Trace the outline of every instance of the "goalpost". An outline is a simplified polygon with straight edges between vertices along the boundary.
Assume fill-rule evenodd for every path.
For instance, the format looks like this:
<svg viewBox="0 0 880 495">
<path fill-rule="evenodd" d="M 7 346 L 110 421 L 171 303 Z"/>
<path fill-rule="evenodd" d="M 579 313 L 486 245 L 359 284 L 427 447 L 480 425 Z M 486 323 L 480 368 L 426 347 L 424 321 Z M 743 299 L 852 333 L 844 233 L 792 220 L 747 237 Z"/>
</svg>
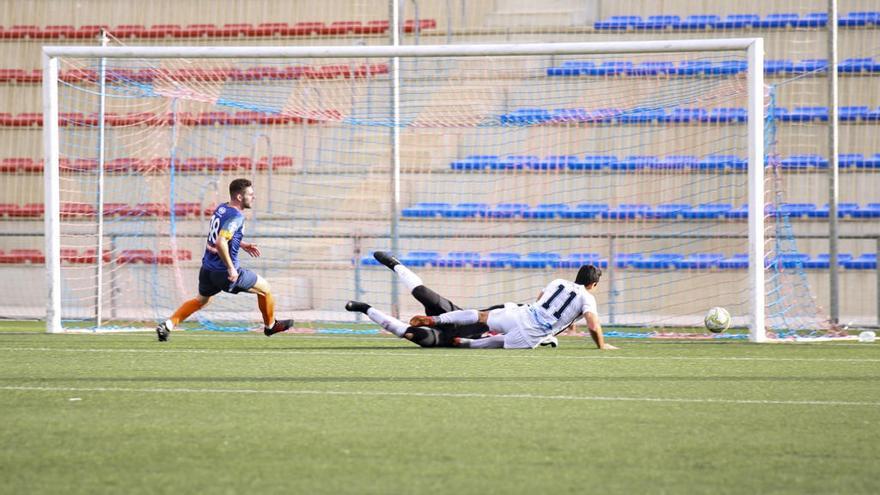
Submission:
<svg viewBox="0 0 880 495">
<path fill-rule="evenodd" d="M 764 87 L 762 38 L 590 43 L 406 46 L 262 47 L 43 47 L 46 266 L 48 277 L 47 332 L 60 332 L 82 321 L 92 328 L 162 319 L 193 293 L 209 210 L 226 199 L 223 190 L 233 177 L 254 179 L 258 205 L 247 223 L 246 237 L 266 246 L 261 260 L 242 259 L 286 295 L 277 306 L 309 322 L 355 320 L 340 309 L 347 299 L 361 298 L 407 311 L 414 309 L 388 272 L 369 260 L 372 250 L 393 248 L 435 288 L 463 306 L 481 307 L 506 300 L 527 301 L 550 277 L 567 276 L 581 263 L 597 263 L 605 270 L 599 299 L 610 324 L 675 328 L 699 327 L 705 308 L 727 306 L 739 326 L 748 326 L 750 341 L 764 342 L 768 290 L 765 261 Z M 198 320 L 204 328 L 233 329 L 256 315 L 256 303 L 245 296 L 219 296 Z"/>
</svg>

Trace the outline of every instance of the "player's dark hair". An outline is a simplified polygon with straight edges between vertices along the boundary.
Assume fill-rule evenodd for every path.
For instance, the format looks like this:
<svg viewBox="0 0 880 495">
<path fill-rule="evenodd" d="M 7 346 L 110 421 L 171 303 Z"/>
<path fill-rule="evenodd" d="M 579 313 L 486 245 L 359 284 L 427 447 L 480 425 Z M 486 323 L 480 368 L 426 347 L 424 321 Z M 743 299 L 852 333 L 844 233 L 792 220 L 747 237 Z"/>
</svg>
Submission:
<svg viewBox="0 0 880 495">
<path fill-rule="evenodd" d="M 243 194 L 246 188 L 251 187 L 252 183 L 249 179 L 240 178 L 234 180 L 230 183 L 229 188 L 230 197 L 234 199 L 236 194 Z"/>
<path fill-rule="evenodd" d="M 593 265 L 583 265 L 579 270 L 574 283 L 587 286 L 598 282 L 602 274 L 601 269 Z"/>
</svg>

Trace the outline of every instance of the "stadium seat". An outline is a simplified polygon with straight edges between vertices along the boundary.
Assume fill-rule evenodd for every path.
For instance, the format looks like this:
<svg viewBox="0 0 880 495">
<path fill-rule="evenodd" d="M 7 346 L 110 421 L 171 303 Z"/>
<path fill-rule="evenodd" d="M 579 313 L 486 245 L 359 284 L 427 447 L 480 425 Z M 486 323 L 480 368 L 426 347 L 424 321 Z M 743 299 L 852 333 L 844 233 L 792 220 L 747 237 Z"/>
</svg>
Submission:
<svg viewBox="0 0 880 495">
<path fill-rule="evenodd" d="M 772 257 L 765 260 L 765 265 L 768 267 L 780 267 L 785 269 L 800 268 L 804 268 L 804 263 L 807 262 L 810 258 L 809 254 L 799 253 L 782 253 L 774 257 Z"/>
<path fill-rule="evenodd" d="M 608 260 L 601 257 L 601 255 L 597 253 L 574 253 L 558 260 L 553 263 L 553 268 L 572 269 L 577 269 L 584 265 L 593 265 L 603 269 L 608 268 Z"/>
<path fill-rule="evenodd" d="M 420 19 L 417 21 L 413 19 L 411 19 L 404 21 L 403 28 L 405 33 L 410 33 L 417 32 L 428 29 L 435 29 L 437 25 L 436 19 Z"/>
<path fill-rule="evenodd" d="M 791 69 L 791 72 L 800 74 L 801 73 L 807 73 L 827 70 L 828 66 L 828 59 L 805 59 L 798 62 L 794 63 Z"/>
<path fill-rule="evenodd" d="M 632 27 L 637 30 L 667 30 L 672 28 L 681 22 L 680 16 L 675 15 L 653 15 L 648 17 L 643 21 L 634 23 Z"/>
<path fill-rule="evenodd" d="M 212 157 L 193 157 L 180 161 L 175 161 L 174 165 L 178 173 L 194 173 L 203 172 L 207 170 L 217 170 L 218 164 L 216 158 Z"/>
<path fill-rule="evenodd" d="M 713 27 L 722 19 L 717 15 L 689 15 L 684 20 L 677 23 L 674 27 L 675 29 L 684 30 L 705 30 Z"/>
<path fill-rule="evenodd" d="M 454 170 L 481 170 L 492 166 L 498 162 L 499 158 L 497 155 L 468 155 L 467 157 L 461 160 L 456 160 L 451 163 L 451 168 Z"/>
<path fill-rule="evenodd" d="M 844 121 L 855 122 L 863 120 L 867 120 L 868 115 L 871 113 L 869 106 L 841 106 L 839 109 L 839 120 Z"/>
<path fill-rule="evenodd" d="M 675 268 L 680 269 L 698 270 L 716 268 L 725 256 L 717 253 L 695 253 L 673 261 Z"/>
<path fill-rule="evenodd" d="M 816 106 L 802 107 L 795 107 L 790 111 L 784 112 L 779 120 L 793 122 L 804 122 L 827 121 L 829 116 L 828 108 L 823 106 Z"/>
<path fill-rule="evenodd" d="M 591 61 L 564 61 L 562 66 L 548 67 L 546 71 L 547 76 L 577 76 L 582 74 L 582 69 L 593 69 L 597 65 Z M 583 74 L 587 74 L 586 70 Z"/>
<path fill-rule="evenodd" d="M 60 204 L 60 214 L 61 218 L 84 218 L 96 216 L 96 210 L 94 206 L 88 203 L 70 202 L 66 202 Z"/>
<path fill-rule="evenodd" d="M 527 124 L 540 124 L 552 120 L 552 115 L 549 109 L 535 108 L 519 108 L 510 113 L 500 115 L 500 124 L 514 124 L 518 125 Z"/>
<path fill-rule="evenodd" d="M 613 170 L 640 170 L 650 166 L 650 165 L 655 164 L 658 160 L 657 156 L 647 155 L 630 155 L 619 161 L 610 164 L 610 168 Z"/>
<path fill-rule="evenodd" d="M 728 219 L 748 219 L 748 205 L 744 205 L 728 210 L 724 213 L 724 217 Z"/>
<path fill-rule="evenodd" d="M 12 249 L 6 254 L 6 258 L 12 263 L 21 264 L 41 264 L 45 263 L 45 257 L 39 249 Z"/>
<path fill-rule="evenodd" d="M 139 263 L 146 264 L 156 264 L 159 260 L 152 250 L 146 249 L 126 249 L 121 251 L 119 255 L 116 259 L 116 264 L 135 264 Z"/>
<path fill-rule="evenodd" d="M 140 203 L 135 206 L 133 210 L 138 216 L 157 217 L 166 217 L 170 216 L 170 211 L 166 203 Z"/>
<path fill-rule="evenodd" d="M 540 158 L 534 155 L 509 155 L 489 165 L 489 168 L 493 170 L 519 170 L 535 168 L 541 163 Z"/>
<path fill-rule="evenodd" d="M 23 38 L 39 38 L 42 30 L 39 26 L 33 25 L 14 25 L 5 30 L 3 33 L 4 38 L 20 39 Z"/>
<path fill-rule="evenodd" d="M 634 261 L 642 258 L 644 256 L 640 253 L 618 253 L 614 258 L 613 262 L 615 268 L 627 268 L 631 267 Z"/>
<path fill-rule="evenodd" d="M 15 213 L 16 213 L 18 209 L 18 205 L 13 203 L 0 203 L 0 218 L 4 218 L 15 217 Z"/>
<path fill-rule="evenodd" d="M 868 203 L 862 208 L 856 211 L 851 212 L 851 216 L 854 218 L 880 218 L 880 203 Z"/>
<path fill-rule="evenodd" d="M 733 208 L 731 204 L 727 203 L 702 203 L 688 210 L 682 211 L 682 217 L 686 219 L 708 219 L 723 218 L 726 212 L 730 211 Z"/>
<path fill-rule="evenodd" d="M 633 28 L 638 23 L 643 22 L 641 16 L 610 16 L 608 19 L 595 22 L 593 27 L 597 30 L 601 30 L 624 31 Z"/>
<path fill-rule="evenodd" d="M 643 213 L 645 219 L 673 219 L 684 218 L 684 213 L 691 210 L 692 206 L 688 204 L 661 204 Z"/>
<path fill-rule="evenodd" d="M 190 202 L 173 203 L 173 212 L 176 217 L 184 217 L 182 218 L 192 217 L 196 218 L 201 217 L 203 209 L 199 203 Z"/>
<path fill-rule="evenodd" d="M 448 203 L 426 202 L 420 202 L 410 207 L 401 209 L 402 217 L 419 218 L 429 218 L 441 216 L 443 211 L 449 210 L 452 206 Z"/>
<path fill-rule="evenodd" d="M 585 155 L 580 161 L 569 163 L 567 167 L 571 170 L 598 170 L 610 168 L 617 163 L 617 156 L 601 155 Z"/>
<path fill-rule="evenodd" d="M 862 11 L 854 11 L 840 16 L 838 19 L 838 25 L 845 27 L 862 27 L 870 25 L 880 25 L 880 12 Z"/>
<path fill-rule="evenodd" d="M 482 257 L 478 263 L 480 268 L 497 268 L 512 267 L 513 262 L 519 260 L 521 256 L 517 253 L 500 252 L 496 253 L 488 253 L 486 256 Z"/>
<path fill-rule="evenodd" d="M 478 216 L 484 216 L 489 207 L 487 203 L 460 203 L 455 206 L 445 210 L 441 211 L 441 216 L 445 218 L 472 218 Z"/>
<path fill-rule="evenodd" d="M 696 156 L 690 155 L 669 155 L 653 163 L 649 163 L 647 167 L 654 169 L 682 169 L 689 168 L 691 169 L 698 168 L 699 160 Z"/>
<path fill-rule="evenodd" d="M 529 209 L 529 205 L 522 203 L 501 203 L 493 207 L 489 208 L 486 212 L 485 216 L 489 218 L 513 218 L 522 216 L 523 212 Z"/>
<path fill-rule="evenodd" d="M 677 73 L 674 62 L 662 61 L 646 61 L 625 70 L 625 74 L 631 76 L 653 76 Z"/>
<path fill-rule="evenodd" d="M 828 23 L 828 16 L 827 12 L 813 12 L 804 14 L 803 17 L 798 20 L 794 23 L 794 27 L 803 28 L 825 27 Z"/>
<path fill-rule="evenodd" d="M 727 258 L 720 260 L 717 265 L 719 269 L 732 270 L 747 269 L 749 265 L 749 255 L 746 253 L 739 253 Z"/>
<path fill-rule="evenodd" d="M 649 205 L 645 204 L 630 204 L 624 203 L 615 208 L 610 209 L 601 213 L 602 218 L 609 219 L 627 219 L 644 218 L 651 209 Z"/>
<path fill-rule="evenodd" d="M 28 158 L 5 158 L 0 161 L 0 173 L 15 173 L 23 171 L 23 166 L 25 162 L 32 163 L 32 159 Z"/>
<path fill-rule="evenodd" d="M 103 208 L 103 217 L 118 217 L 131 216 L 132 208 L 128 204 L 122 203 L 104 203 Z"/>
<path fill-rule="evenodd" d="M 746 122 L 748 114 L 746 108 L 713 108 L 709 113 L 705 119 L 701 119 L 701 122 L 720 123 L 727 123 L 731 122 L 742 123 Z"/>
<path fill-rule="evenodd" d="M 782 28 L 795 27 L 801 17 L 796 13 L 775 13 L 773 14 L 769 14 L 755 25 L 755 27 L 764 28 Z"/>
<path fill-rule="evenodd" d="M 816 205 L 811 203 L 782 203 L 777 207 L 772 207 L 768 210 L 768 214 L 773 215 L 781 215 L 793 218 L 806 218 L 816 211 Z"/>
<path fill-rule="evenodd" d="M 877 270 L 877 253 L 866 253 L 857 257 L 840 261 L 840 265 L 847 269 L 862 270 Z"/>
<path fill-rule="evenodd" d="M 857 168 L 866 169 L 880 169 L 880 153 L 874 155 L 871 157 L 866 157 L 863 163 L 860 165 L 857 164 Z"/>
<path fill-rule="evenodd" d="M 144 34 L 145 37 L 155 39 L 188 37 L 189 31 L 185 31 L 179 24 L 156 24 L 149 27 Z"/>
<path fill-rule="evenodd" d="M 362 28 L 363 34 L 378 34 L 387 32 L 389 28 L 389 21 L 385 20 L 373 20 L 371 21 L 367 21 Z"/>
<path fill-rule="evenodd" d="M 418 267 L 431 266 L 435 266 L 440 257 L 439 253 L 435 251 L 411 251 L 400 258 L 401 263 L 408 266 Z"/>
<path fill-rule="evenodd" d="M 726 16 L 724 20 L 715 22 L 712 27 L 716 29 L 742 29 L 755 27 L 760 21 L 760 16 L 757 14 L 732 14 Z"/>
<path fill-rule="evenodd" d="M 677 67 L 675 73 L 679 75 L 691 75 L 710 74 L 713 66 L 712 61 L 692 60 L 680 62 Z"/>
<path fill-rule="evenodd" d="M 873 58 L 868 57 L 866 58 L 848 58 L 839 63 L 838 70 L 841 73 L 871 73 L 880 70 L 880 64 L 876 63 Z"/>
<path fill-rule="evenodd" d="M 662 109 L 640 108 L 632 108 L 634 109 L 624 111 L 616 115 L 615 119 L 618 123 L 629 124 L 644 124 L 657 122 L 666 117 L 666 112 Z"/>
<path fill-rule="evenodd" d="M 114 27 L 109 30 L 112 35 L 118 38 L 137 38 L 146 37 L 148 31 L 146 27 L 143 25 L 126 24 Z"/>
<path fill-rule="evenodd" d="M 827 253 L 822 253 L 813 258 L 811 258 L 802 262 L 804 269 L 826 269 L 830 268 L 830 255 Z M 844 261 L 852 260 L 852 255 L 845 253 L 838 253 L 838 266 L 841 266 Z"/>
<path fill-rule="evenodd" d="M 683 259 L 683 255 L 674 253 L 650 253 L 648 256 L 640 258 L 634 259 L 630 262 L 629 267 L 636 269 L 641 269 L 654 270 L 675 268 L 678 262 Z"/>
<path fill-rule="evenodd" d="M 575 155 L 550 155 L 536 163 L 532 163 L 531 169 L 544 170 L 577 169 L 577 164 L 579 161 L 579 157 Z"/>
<path fill-rule="evenodd" d="M 580 71 L 580 75 L 601 76 L 614 76 L 623 74 L 628 70 L 632 68 L 634 64 L 630 61 L 606 60 L 597 66 L 591 67 L 582 67 Z"/>
<path fill-rule="evenodd" d="M 176 261 L 188 261 L 192 260 L 192 253 L 188 250 L 173 250 L 168 249 L 160 251 L 157 257 L 157 263 L 164 265 L 168 265 L 172 264 Z"/>
<path fill-rule="evenodd" d="M 609 210 L 609 205 L 604 203 L 581 203 L 570 209 L 559 211 L 559 217 L 566 219 L 579 219 L 596 218 L 601 216 Z"/>
<path fill-rule="evenodd" d="M 19 218 L 38 218 L 43 216 L 44 212 L 44 203 L 29 203 L 20 206 L 15 211 L 10 213 L 10 215 Z"/>
<path fill-rule="evenodd" d="M 744 73 L 748 68 L 747 61 L 743 60 L 726 60 L 713 64 L 709 71 L 709 74 L 718 75 L 729 75 Z"/>
<path fill-rule="evenodd" d="M 511 260 L 510 264 L 511 268 L 540 269 L 551 268 L 554 264 L 558 264 L 561 257 L 558 253 L 536 252 L 531 252 L 519 258 Z"/>
<path fill-rule="evenodd" d="M 783 169 L 807 169 L 828 168 L 828 160 L 820 155 L 814 154 L 800 154 L 787 157 L 780 162 Z"/>
<path fill-rule="evenodd" d="M 591 115 L 585 108 L 559 108 L 551 110 L 551 121 L 555 123 L 563 123 L 572 122 L 576 123 L 583 122 L 587 122 L 591 121 Z"/>
<path fill-rule="evenodd" d="M 660 120 L 661 122 L 674 123 L 679 123 L 700 122 L 707 118 L 708 114 L 705 108 L 677 108 L 672 109 L 669 113 L 665 114 Z"/>
<path fill-rule="evenodd" d="M 569 205 L 561 203 L 543 203 L 522 212 L 522 217 L 525 219 L 542 219 L 563 218 L 563 214 L 571 210 Z"/>
<path fill-rule="evenodd" d="M 781 59 L 779 60 L 765 60 L 764 65 L 764 71 L 767 75 L 790 73 L 794 71 L 795 63 L 791 60 Z"/>
<path fill-rule="evenodd" d="M 704 170 L 721 170 L 725 169 L 732 170 L 746 170 L 748 164 L 747 160 L 738 157 L 734 155 L 728 155 L 712 154 L 702 158 L 696 166 L 696 168 Z"/>
<path fill-rule="evenodd" d="M 445 256 L 439 258 L 436 262 L 437 267 L 449 268 L 478 267 L 481 260 L 481 255 L 477 252 L 450 252 Z"/>
</svg>

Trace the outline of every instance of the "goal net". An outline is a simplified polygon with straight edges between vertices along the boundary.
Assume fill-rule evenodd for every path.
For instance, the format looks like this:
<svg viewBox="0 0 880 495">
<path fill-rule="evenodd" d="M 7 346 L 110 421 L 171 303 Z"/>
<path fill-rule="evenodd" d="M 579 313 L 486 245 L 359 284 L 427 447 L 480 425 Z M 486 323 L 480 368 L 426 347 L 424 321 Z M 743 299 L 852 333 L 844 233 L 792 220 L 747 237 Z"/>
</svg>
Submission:
<svg viewBox="0 0 880 495">
<path fill-rule="evenodd" d="M 753 340 L 764 339 L 764 329 L 815 328 L 818 316 L 810 294 L 775 276 L 782 265 L 771 262 L 780 255 L 772 186 L 765 193 L 763 167 L 763 88 L 761 71 L 752 71 L 748 62 L 761 64 L 759 40 L 581 44 L 265 49 L 104 48 L 46 50 L 47 255 L 51 281 L 50 328 L 125 328 L 165 319 L 182 301 L 195 296 L 211 211 L 228 199 L 227 184 L 239 176 L 253 180 L 257 201 L 246 214 L 245 238 L 263 251 L 258 259 L 241 253 L 241 263 L 270 281 L 279 315 L 296 317 L 300 331 L 357 331 L 359 319 L 342 308 L 348 299 L 362 300 L 407 318 L 422 308 L 371 253 L 390 250 L 422 277 L 424 283 L 463 308 L 532 300 L 553 277 L 572 278 L 582 264 L 596 264 L 604 271 L 597 293 L 603 324 L 623 332 L 634 326 L 661 332 L 694 332 L 709 307 L 727 307 L 736 326 L 751 328 Z M 221 294 L 191 319 L 196 329 L 243 330 L 259 326 L 259 314 L 254 296 Z"/>
</svg>

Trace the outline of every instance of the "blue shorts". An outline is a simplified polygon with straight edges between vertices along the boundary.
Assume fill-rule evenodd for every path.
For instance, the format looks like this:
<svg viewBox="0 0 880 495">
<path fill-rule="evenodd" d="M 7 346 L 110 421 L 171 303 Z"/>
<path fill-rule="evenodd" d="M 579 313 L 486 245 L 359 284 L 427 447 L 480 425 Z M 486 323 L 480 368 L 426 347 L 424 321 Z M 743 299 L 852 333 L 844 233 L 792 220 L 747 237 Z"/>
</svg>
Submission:
<svg viewBox="0 0 880 495">
<path fill-rule="evenodd" d="M 247 269 L 243 268 L 238 269 L 239 276 L 235 283 L 232 283 L 228 280 L 226 271 L 214 271 L 208 270 L 202 267 L 199 273 L 199 294 L 205 297 L 211 297 L 222 291 L 234 294 L 241 292 L 246 292 L 256 284 L 258 279 L 257 274 Z"/>
</svg>

